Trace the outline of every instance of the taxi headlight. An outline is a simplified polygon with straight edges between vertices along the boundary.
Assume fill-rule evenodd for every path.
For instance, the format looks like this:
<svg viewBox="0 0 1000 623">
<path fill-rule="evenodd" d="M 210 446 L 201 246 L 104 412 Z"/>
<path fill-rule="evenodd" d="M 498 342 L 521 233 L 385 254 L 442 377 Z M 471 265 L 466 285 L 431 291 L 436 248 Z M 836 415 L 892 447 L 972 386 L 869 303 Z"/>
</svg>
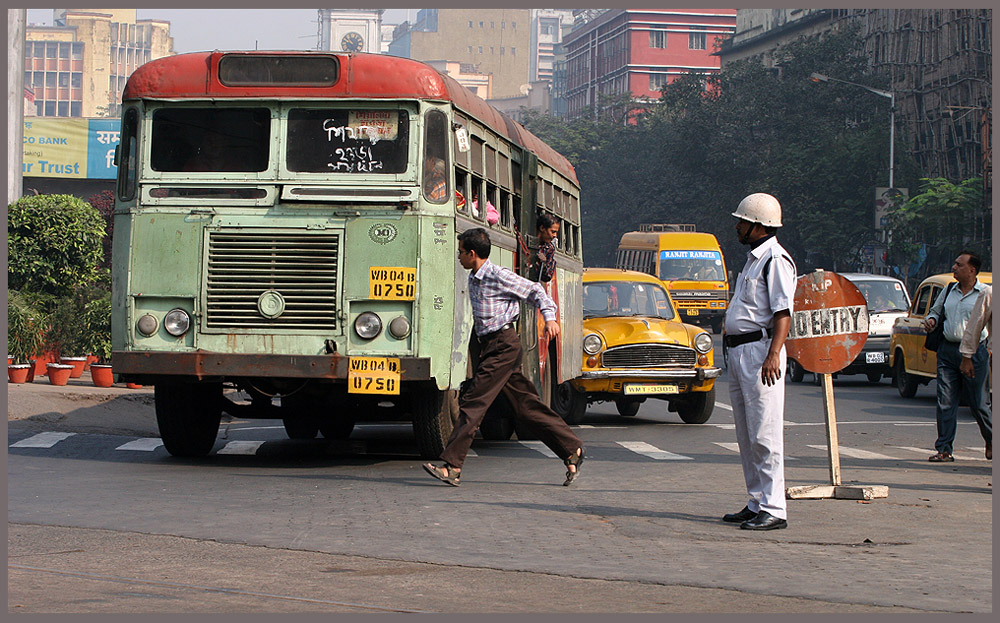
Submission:
<svg viewBox="0 0 1000 623">
<path fill-rule="evenodd" d="M 175 308 L 165 315 L 163 324 L 166 331 L 171 335 L 175 337 L 179 337 L 183 335 L 189 330 L 191 322 L 190 315 L 183 309 L 179 308 Z"/>
<path fill-rule="evenodd" d="M 602 346 L 602 339 L 596 334 L 591 333 L 584 337 L 583 342 L 583 349 L 586 354 L 593 355 L 599 352 Z"/>
<path fill-rule="evenodd" d="M 701 353 L 706 353 L 712 350 L 713 346 L 712 336 L 704 332 L 697 335 L 694 340 L 694 346 L 697 351 Z"/>
<path fill-rule="evenodd" d="M 364 339 L 372 339 L 378 336 L 382 329 L 382 322 L 378 315 L 372 312 L 364 312 L 357 317 L 354 323 L 354 327 L 357 334 Z"/>
</svg>

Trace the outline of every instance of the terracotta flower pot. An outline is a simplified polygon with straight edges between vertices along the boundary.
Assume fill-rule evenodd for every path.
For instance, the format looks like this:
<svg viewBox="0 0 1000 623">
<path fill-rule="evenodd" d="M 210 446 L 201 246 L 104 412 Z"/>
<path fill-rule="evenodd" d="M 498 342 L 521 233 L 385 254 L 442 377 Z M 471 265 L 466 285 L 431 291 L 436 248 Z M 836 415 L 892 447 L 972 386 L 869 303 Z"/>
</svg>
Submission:
<svg viewBox="0 0 1000 623">
<path fill-rule="evenodd" d="M 13 356 L 9 354 L 8 357 L 8 364 L 9 366 L 13 364 Z"/>
<path fill-rule="evenodd" d="M 8 364 L 8 372 L 9 382 L 19 384 L 27 382 L 27 377 L 31 367 L 27 364 Z"/>
<path fill-rule="evenodd" d="M 29 367 L 26 382 L 30 383 L 34 381 L 35 373 L 35 368 L 36 364 L 34 359 L 28 360 L 28 365 Z"/>
<path fill-rule="evenodd" d="M 143 385 L 129 382 L 130 383 L 126 383 L 127 388 L 132 389 L 139 389 L 143 387 Z"/>
<path fill-rule="evenodd" d="M 84 368 L 87 362 L 87 356 L 83 356 L 81 357 L 61 357 L 59 362 L 65 365 L 71 365 L 73 368 L 69 378 L 80 378 L 84 372 Z"/>
<path fill-rule="evenodd" d="M 67 384 L 74 367 L 73 365 L 50 363 L 47 366 L 47 372 L 49 379 L 51 385 L 63 386 Z"/>
<path fill-rule="evenodd" d="M 87 359 L 85 366 L 85 370 L 89 370 L 93 364 L 98 362 L 100 358 L 95 355 L 87 355 L 86 359 Z"/>
<path fill-rule="evenodd" d="M 34 374 L 38 375 L 42 375 L 46 374 L 46 365 L 51 361 L 47 355 L 36 355 L 34 359 L 34 366 L 33 370 Z"/>
<path fill-rule="evenodd" d="M 109 387 L 113 385 L 114 381 L 113 373 L 111 364 L 95 364 L 97 363 L 91 365 L 90 370 L 92 380 L 95 386 L 100 387 Z"/>
</svg>

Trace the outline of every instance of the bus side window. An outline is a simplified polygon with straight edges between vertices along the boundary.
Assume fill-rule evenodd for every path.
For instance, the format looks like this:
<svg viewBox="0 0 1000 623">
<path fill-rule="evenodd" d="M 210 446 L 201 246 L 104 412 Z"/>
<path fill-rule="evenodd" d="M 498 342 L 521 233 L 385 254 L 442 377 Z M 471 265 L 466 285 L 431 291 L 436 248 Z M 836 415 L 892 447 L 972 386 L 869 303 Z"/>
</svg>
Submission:
<svg viewBox="0 0 1000 623">
<path fill-rule="evenodd" d="M 466 172 L 456 167 L 455 174 L 456 193 L 460 193 L 461 197 L 456 196 L 456 209 L 461 213 L 468 213 L 469 209 L 469 199 L 468 176 Z"/>
<path fill-rule="evenodd" d="M 511 228 L 512 224 L 511 209 L 511 196 L 509 192 L 501 189 L 500 192 L 500 203 L 496 206 L 500 214 L 500 225 L 505 228 Z"/>
<path fill-rule="evenodd" d="M 138 160 L 136 152 L 137 146 L 138 111 L 134 108 L 130 108 L 126 112 L 124 118 L 118 160 L 118 176 L 117 187 L 119 199 L 123 201 L 129 201 L 134 200 L 137 186 L 136 182 L 138 174 L 137 167 Z"/>
<path fill-rule="evenodd" d="M 429 110 L 425 115 L 424 157 L 422 177 L 423 192 L 426 199 L 434 203 L 443 203 L 449 200 L 451 192 L 448 182 L 448 173 L 451 169 L 448 154 L 448 129 L 449 125 L 445 113 L 439 110 Z"/>
<path fill-rule="evenodd" d="M 483 178 L 477 175 L 472 175 L 471 200 L 467 200 L 471 206 L 470 210 L 473 217 L 481 221 L 485 221 L 486 215 L 484 192 L 484 183 Z"/>
</svg>

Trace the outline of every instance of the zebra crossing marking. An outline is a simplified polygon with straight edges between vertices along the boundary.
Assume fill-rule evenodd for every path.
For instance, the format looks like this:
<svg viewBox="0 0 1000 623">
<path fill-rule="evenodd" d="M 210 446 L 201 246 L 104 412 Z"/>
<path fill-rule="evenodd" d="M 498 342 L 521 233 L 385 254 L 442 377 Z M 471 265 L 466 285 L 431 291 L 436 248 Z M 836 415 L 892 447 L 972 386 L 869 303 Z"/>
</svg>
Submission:
<svg viewBox="0 0 1000 623">
<path fill-rule="evenodd" d="M 839 448 L 839 454 L 853 458 L 881 460 L 899 460 L 898 458 L 874 452 L 841 446 Z M 808 447 L 822 450 L 826 450 L 828 446 L 822 445 L 810 445 Z"/>
<path fill-rule="evenodd" d="M 550 458 L 557 458 L 559 457 L 540 441 L 519 441 L 518 443 L 523 446 L 538 452 Z"/>
<path fill-rule="evenodd" d="M 24 448 L 51 448 L 56 444 L 76 434 L 77 433 L 53 432 L 42 432 L 10 445 L 9 447 Z"/>
<path fill-rule="evenodd" d="M 230 441 L 216 453 L 218 454 L 241 455 L 255 455 L 258 450 L 265 442 L 263 441 Z"/>
<path fill-rule="evenodd" d="M 131 451 L 154 451 L 163 445 L 161 438 L 139 438 L 117 447 L 116 450 Z"/>
<path fill-rule="evenodd" d="M 617 444 L 633 452 L 658 460 L 693 460 L 692 457 L 677 454 L 662 450 L 645 442 L 637 441 L 616 441 Z"/>
</svg>

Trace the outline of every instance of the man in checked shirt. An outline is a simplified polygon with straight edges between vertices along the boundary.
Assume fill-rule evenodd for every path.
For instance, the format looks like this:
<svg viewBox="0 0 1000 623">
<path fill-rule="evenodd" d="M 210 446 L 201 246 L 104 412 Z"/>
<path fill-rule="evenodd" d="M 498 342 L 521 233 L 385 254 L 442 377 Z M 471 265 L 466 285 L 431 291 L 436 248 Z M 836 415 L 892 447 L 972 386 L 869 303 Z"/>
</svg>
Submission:
<svg viewBox="0 0 1000 623">
<path fill-rule="evenodd" d="M 486 229 L 474 228 L 459 235 L 459 260 L 463 268 L 470 270 L 469 291 L 473 312 L 474 334 L 480 353 L 470 384 L 460 396 L 460 416 L 441 458 L 443 465 L 424 464 L 423 468 L 434 477 L 452 486 L 459 486 L 460 473 L 476 432 L 487 411 L 502 390 L 514 410 L 515 417 L 527 423 L 545 445 L 561 458 L 567 467 L 564 485 L 569 486 L 577 477 L 585 455 L 582 442 L 559 415 L 541 401 L 532 382 L 521 373 L 522 352 L 519 336 L 513 324 L 519 315 L 520 301 L 527 301 L 540 309 L 545 319 L 545 333 L 549 340 L 559 336 L 555 305 L 539 283 L 526 279 L 489 261 L 491 242 Z"/>
</svg>

